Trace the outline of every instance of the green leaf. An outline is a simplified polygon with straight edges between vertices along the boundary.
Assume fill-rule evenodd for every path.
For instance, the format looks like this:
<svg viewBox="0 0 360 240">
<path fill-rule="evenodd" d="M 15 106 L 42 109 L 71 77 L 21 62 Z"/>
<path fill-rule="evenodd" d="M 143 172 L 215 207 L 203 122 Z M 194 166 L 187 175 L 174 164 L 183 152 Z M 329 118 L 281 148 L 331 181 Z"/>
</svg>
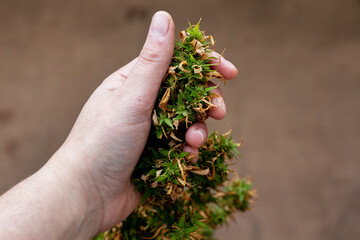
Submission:
<svg viewBox="0 0 360 240">
<path fill-rule="evenodd" d="M 178 227 L 183 228 L 185 224 L 185 214 L 183 214 L 180 219 L 178 225 Z"/>
<path fill-rule="evenodd" d="M 179 159 L 183 158 L 189 155 L 191 153 L 187 152 L 182 152 L 176 157 Z"/>
<path fill-rule="evenodd" d="M 173 125 L 171 120 L 167 118 L 163 119 L 163 121 L 164 122 L 170 127 L 173 129 L 174 129 Z"/>
<path fill-rule="evenodd" d="M 161 182 L 167 179 L 169 177 L 165 175 L 160 175 L 160 176 L 155 178 L 156 183 L 157 182 Z"/>
<path fill-rule="evenodd" d="M 205 88 L 205 92 L 208 92 L 217 88 L 217 86 L 215 86 L 211 87 Z"/>
</svg>

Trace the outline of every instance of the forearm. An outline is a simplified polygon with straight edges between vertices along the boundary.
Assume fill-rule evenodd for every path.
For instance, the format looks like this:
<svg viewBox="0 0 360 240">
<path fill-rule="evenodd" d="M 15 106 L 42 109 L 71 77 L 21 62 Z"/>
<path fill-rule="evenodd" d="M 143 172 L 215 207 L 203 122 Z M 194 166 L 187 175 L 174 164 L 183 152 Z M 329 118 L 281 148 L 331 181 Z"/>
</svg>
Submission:
<svg viewBox="0 0 360 240">
<path fill-rule="evenodd" d="M 57 159 L 51 159 L 48 164 L 33 175 L 20 183 L 3 195 L 0 199 L 0 239 L 89 239 L 98 231 L 94 216 L 90 216 L 96 214 L 96 209 L 91 207 L 89 200 L 84 197 L 83 188 L 70 172 L 64 171 L 65 167 L 56 167 L 60 164 L 65 164 Z M 53 158 L 59 157 L 56 153 Z"/>
</svg>

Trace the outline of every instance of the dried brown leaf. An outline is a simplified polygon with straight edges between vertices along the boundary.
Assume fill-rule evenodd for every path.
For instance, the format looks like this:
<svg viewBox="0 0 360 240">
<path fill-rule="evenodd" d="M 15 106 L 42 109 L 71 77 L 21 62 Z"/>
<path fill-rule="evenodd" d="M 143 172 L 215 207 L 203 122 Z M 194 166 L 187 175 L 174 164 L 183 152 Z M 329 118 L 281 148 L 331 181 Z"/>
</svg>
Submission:
<svg viewBox="0 0 360 240">
<path fill-rule="evenodd" d="M 230 135 L 232 131 L 231 127 L 226 133 L 222 134 L 225 138 L 226 137 Z"/>
<path fill-rule="evenodd" d="M 156 177 L 160 176 L 160 174 L 161 174 L 163 170 L 161 169 L 157 171 L 156 172 Z"/>
<path fill-rule="evenodd" d="M 219 198 L 224 196 L 227 195 L 223 192 L 219 192 L 214 195 L 215 198 Z"/>
<path fill-rule="evenodd" d="M 145 183 L 149 177 L 148 173 L 147 175 L 143 175 L 140 177 L 141 181 L 142 179 Z"/>
<path fill-rule="evenodd" d="M 212 57 L 211 53 L 207 52 L 205 52 L 205 53 L 201 55 L 201 60 L 206 60 L 210 58 L 211 57 Z"/>
<path fill-rule="evenodd" d="M 178 130 L 179 122 L 179 120 L 174 120 L 173 122 L 173 126 L 174 125 L 176 130 Z"/>
<path fill-rule="evenodd" d="M 188 129 L 188 125 L 191 124 L 192 124 L 192 122 L 188 120 L 188 116 L 186 116 L 185 121 L 186 125 L 186 129 Z"/>
<path fill-rule="evenodd" d="M 154 235 L 151 237 L 146 237 L 142 236 L 142 238 L 147 239 L 154 239 L 155 238 L 160 234 L 163 229 L 167 227 L 167 224 L 163 224 L 162 226 L 158 228 Z"/>
<path fill-rule="evenodd" d="M 203 175 L 204 176 L 209 174 L 210 172 L 209 168 L 205 168 L 207 169 L 192 170 L 190 170 L 191 172 L 199 175 Z"/>
<path fill-rule="evenodd" d="M 157 115 L 155 110 L 154 108 L 154 112 L 152 118 L 153 122 L 155 126 L 158 126 L 159 124 L 157 117 Z"/>
<path fill-rule="evenodd" d="M 210 35 L 206 37 L 209 39 L 210 39 L 210 40 L 212 47 L 215 43 L 213 37 Z"/>
<path fill-rule="evenodd" d="M 188 33 L 184 30 L 180 32 L 180 40 L 183 44 L 184 43 L 186 39 L 188 34 L 186 34 Z"/>
<path fill-rule="evenodd" d="M 164 128 L 163 127 L 162 125 L 161 128 L 164 134 L 165 138 L 169 138 L 168 137 L 166 133 Z M 160 136 L 160 140 L 161 138 L 163 136 Z"/>
<path fill-rule="evenodd" d="M 175 68 L 176 70 L 177 66 L 170 66 L 168 69 L 168 73 L 171 74 L 175 74 Z"/>
<path fill-rule="evenodd" d="M 190 73 L 190 71 L 185 69 L 183 66 L 186 65 L 184 66 L 188 66 L 188 64 L 185 60 L 183 61 L 179 64 L 179 69 L 187 73 Z"/>
<path fill-rule="evenodd" d="M 184 172 L 184 167 L 179 159 L 177 159 L 177 163 L 179 167 L 181 174 L 181 176 L 185 183 L 186 183 L 186 176 Z"/>
<path fill-rule="evenodd" d="M 215 166 L 213 162 L 214 161 L 206 161 L 209 162 L 211 165 L 212 163 L 212 172 L 210 176 L 208 174 L 208 179 L 211 180 L 215 177 Z"/>
<path fill-rule="evenodd" d="M 166 188 L 170 188 L 169 189 L 167 192 L 168 196 L 169 195 L 172 193 L 173 185 L 174 187 L 173 183 L 169 182 L 166 187 Z"/>
<path fill-rule="evenodd" d="M 184 141 L 176 137 L 174 133 L 172 131 L 170 134 L 170 137 L 177 141 L 181 142 Z"/>
<path fill-rule="evenodd" d="M 197 74 L 201 74 L 202 72 L 202 67 L 199 65 L 193 65 L 192 68 L 194 69 L 194 73 Z"/>
<path fill-rule="evenodd" d="M 203 238 L 203 236 L 196 232 L 192 232 L 191 234 L 190 232 L 191 237 L 193 237 L 193 239 L 198 240 L 204 239 Z"/>
<path fill-rule="evenodd" d="M 164 94 L 159 104 L 159 108 L 163 110 L 164 111 L 166 111 L 169 98 L 170 98 L 170 88 L 167 88 L 167 89 Z"/>
<path fill-rule="evenodd" d="M 186 186 L 186 182 L 182 179 L 179 177 L 177 177 L 177 179 L 180 183 L 181 185 Z"/>
</svg>

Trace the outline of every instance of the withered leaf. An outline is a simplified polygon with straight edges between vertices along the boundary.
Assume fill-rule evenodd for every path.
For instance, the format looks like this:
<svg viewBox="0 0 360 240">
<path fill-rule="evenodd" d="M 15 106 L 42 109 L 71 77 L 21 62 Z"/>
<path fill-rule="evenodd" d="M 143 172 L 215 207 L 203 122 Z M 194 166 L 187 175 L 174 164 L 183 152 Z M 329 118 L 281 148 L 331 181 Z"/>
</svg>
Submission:
<svg viewBox="0 0 360 240">
<path fill-rule="evenodd" d="M 184 30 L 180 32 L 180 40 L 183 44 L 184 43 L 186 38 L 187 38 L 187 32 Z"/>
<path fill-rule="evenodd" d="M 191 67 L 194 69 L 194 73 L 199 74 L 201 74 L 202 70 L 202 67 L 198 65 L 195 65 L 195 64 Z"/>
<path fill-rule="evenodd" d="M 192 170 L 190 170 L 191 172 L 199 175 L 204 175 L 204 176 L 209 174 L 210 172 L 209 168 L 205 168 L 207 169 Z"/>
<path fill-rule="evenodd" d="M 173 126 L 174 125 L 176 130 L 178 130 L 179 122 L 179 120 L 174 120 L 173 122 Z"/>
<path fill-rule="evenodd" d="M 213 38 L 210 34 L 208 37 L 209 40 L 210 38 L 211 45 L 214 45 L 215 43 Z"/>
<path fill-rule="evenodd" d="M 142 236 L 142 238 L 147 239 L 153 239 L 157 237 L 161 232 L 161 231 L 167 227 L 167 224 L 163 224 L 162 226 L 158 228 L 154 235 L 151 237 L 146 237 Z"/>
<path fill-rule="evenodd" d="M 157 117 L 156 111 L 155 108 L 153 114 L 152 119 L 155 126 L 158 126 L 159 124 Z"/>
<path fill-rule="evenodd" d="M 168 73 L 171 74 L 175 74 L 175 68 L 176 70 L 177 66 L 170 66 L 168 70 Z"/>
<path fill-rule="evenodd" d="M 188 73 L 190 73 L 190 71 L 185 69 L 183 66 L 186 65 L 184 66 L 188 66 L 188 64 L 185 60 L 183 61 L 179 64 L 179 69 L 180 69 L 185 72 Z"/>
<path fill-rule="evenodd" d="M 174 133 L 172 131 L 170 134 L 170 137 L 177 141 L 181 142 L 184 141 L 176 137 Z"/>
<path fill-rule="evenodd" d="M 157 171 L 156 172 L 156 177 L 159 177 L 163 170 L 161 169 Z"/>
<path fill-rule="evenodd" d="M 182 179 L 179 177 L 177 177 L 177 179 L 180 183 L 181 185 L 186 186 L 186 182 Z"/>
<path fill-rule="evenodd" d="M 169 98 L 170 98 L 170 88 L 167 88 L 167 89 L 164 94 L 159 104 L 159 108 L 163 110 L 164 111 L 166 111 Z"/>
</svg>

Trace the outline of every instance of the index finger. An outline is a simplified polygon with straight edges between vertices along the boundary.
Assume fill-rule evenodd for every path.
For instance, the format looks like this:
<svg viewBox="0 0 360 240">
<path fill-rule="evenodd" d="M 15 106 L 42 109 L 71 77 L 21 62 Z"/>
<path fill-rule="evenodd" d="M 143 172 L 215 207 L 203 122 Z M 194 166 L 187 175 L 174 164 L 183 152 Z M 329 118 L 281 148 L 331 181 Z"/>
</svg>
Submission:
<svg viewBox="0 0 360 240">
<path fill-rule="evenodd" d="M 220 63 L 211 67 L 213 70 L 217 70 L 227 81 L 236 77 L 238 73 L 238 71 L 234 65 L 229 61 L 227 60 L 217 52 L 213 52 L 212 51 L 211 56 L 216 57 L 216 59 L 212 59 L 211 62 L 212 63 Z"/>
</svg>

